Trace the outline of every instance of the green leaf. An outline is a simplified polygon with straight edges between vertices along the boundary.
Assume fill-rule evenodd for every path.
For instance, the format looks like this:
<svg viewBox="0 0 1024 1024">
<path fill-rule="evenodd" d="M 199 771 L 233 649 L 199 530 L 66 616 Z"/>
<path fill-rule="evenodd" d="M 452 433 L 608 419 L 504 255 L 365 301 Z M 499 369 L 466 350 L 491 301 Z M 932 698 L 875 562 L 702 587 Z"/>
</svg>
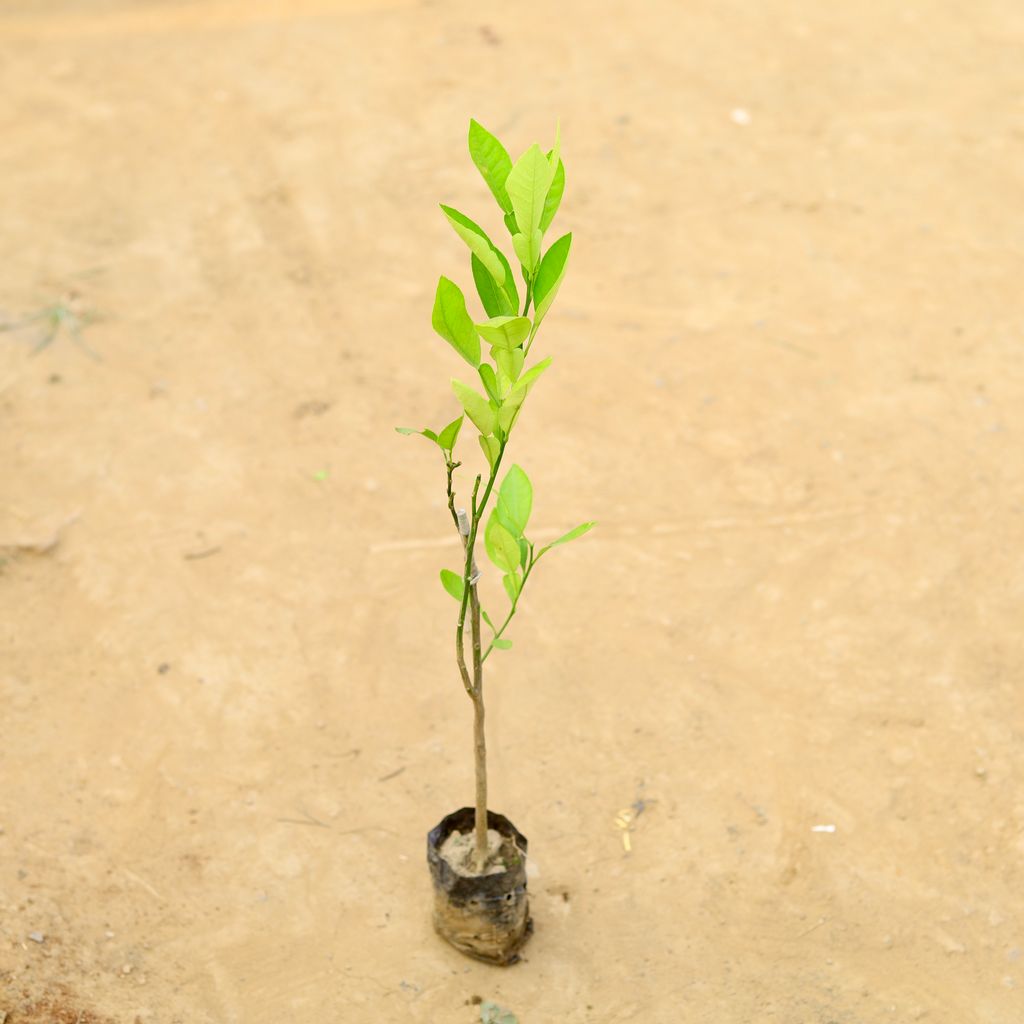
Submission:
<svg viewBox="0 0 1024 1024">
<path fill-rule="evenodd" d="M 544 550 L 569 542 L 583 535 L 591 530 L 597 523 L 592 521 L 581 524 L 560 537 L 547 546 Z"/>
<path fill-rule="evenodd" d="M 529 392 L 536 381 L 540 376 L 551 364 L 552 357 L 546 357 L 545 359 L 536 364 L 520 376 L 512 392 L 522 392 L 524 398 Z"/>
<path fill-rule="evenodd" d="M 474 254 L 471 258 L 471 265 L 475 286 L 485 311 L 489 317 L 504 315 L 513 315 L 517 312 L 518 302 L 513 306 L 505 288 L 499 287 L 493 276 L 488 272 L 484 265 Z M 510 284 L 515 289 L 515 280 L 510 272 L 506 280 L 506 287 Z"/>
<path fill-rule="evenodd" d="M 564 163 L 559 159 L 552 183 L 546 196 L 540 224 L 540 231 L 546 232 L 558 210 L 565 189 L 565 176 Z"/>
<path fill-rule="evenodd" d="M 503 435 L 507 438 L 516 420 L 519 409 L 518 405 L 503 405 L 498 409 L 497 416 L 497 425 Z"/>
<path fill-rule="evenodd" d="M 496 348 L 491 352 L 499 367 L 511 383 L 517 381 L 522 370 L 525 358 L 523 348 L 516 348 L 511 350 Z"/>
<path fill-rule="evenodd" d="M 525 571 L 529 558 L 529 544 L 526 539 L 527 538 L 521 536 L 518 539 L 520 550 L 520 565 Z"/>
<path fill-rule="evenodd" d="M 472 118 L 469 125 L 468 144 L 471 157 L 502 210 L 510 213 L 512 206 L 506 188 L 506 181 L 512 168 L 511 157 L 499 140 Z"/>
<path fill-rule="evenodd" d="M 512 641 L 504 638 L 495 638 L 492 642 L 492 646 L 498 649 L 507 650 L 512 647 Z"/>
<path fill-rule="evenodd" d="M 478 440 L 490 467 L 492 471 L 500 451 L 500 444 L 497 438 L 490 436 L 485 437 L 478 434 Z"/>
<path fill-rule="evenodd" d="M 507 594 L 511 603 L 515 603 L 521 590 L 521 581 L 516 570 L 503 576 L 503 584 Z"/>
<path fill-rule="evenodd" d="M 482 382 L 490 398 L 496 402 L 500 402 L 500 392 L 495 374 L 493 369 L 488 363 L 481 363 L 478 371 Z"/>
<path fill-rule="evenodd" d="M 536 322 L 539 325 L 552 303 L 564 277 L 572 239 L 571 233 L 567 233 L 552 244 L 543 257 L 535 279 L 533 296 Z"/>
<path fill-rule="evenodd" d="M 484 541 L 488 556 L 497 567 L 507 573 L 513 573 L 518 566 L 519 558 L 519 550 L 517 541 L 501 523 L 493 511 L 485 529 Z"/>
<path fill-rule="evenodd" d="M 458 286 L 446 277 L 441 276 L 438 283 L 432 315 L 432 326 L 439 335 L 451 344 L 460 355 L 474 368 L 480 364 L 480 347 L 479 338 L 467 311 L 464 297 Z"/>
<path fill-rule="evenodd" d="M 534 143 L 513 166 L 506 180 L 505 185 L 520 232 L 530 236 L 539 229 L 546 197 L 553 180 L 554 172 L 546 156 L 538 145 Z"/>
<path fill-rule="evenodd" d="M 542 242 L 542 233 L 539 228 L 532 231 L 530 235 L 520 233 L 513 236 L 513 247 L 520 262 L 528 273 L 532 274 L 536 267 L 540 258 Z"/>
<path fill-rule="evenodd" d="M 513 236 L 519 232 L 519 230 L 514 213 L 505 213 L 504 222 L 509 233 Z"/>
<path fill-rule="evenodd" d="M 498 516 L 503 525 L 517 538 L 522 536 L 528 523 L 532 508 L 533 492 L 532 485 L 527 475 L 519 465 L 514 464 L 507 472 L 500 486 L 496 507 Z M 520 553 L 517 542 L 516 564 L 520 564 Z"/>
<path fill-rule="evenodd" d="M 441 204 L 439 205 L 452 227 L 495 280 L 499 286 L 504 286 L 506 275 L 505 268 L 498 256 L 496 248 L 482 229 L 474 222 L 454 208 Z"/>
<path fill-rule="evenodd" d="M 420 435 L 436 443 L 438 442 L 438 435 L 428 428 L 424 428 L 420 430 L 414 428 L 402 427 L 396 427 L 395 431 L 403 435 Z"/>
<path fill-rule="evenodd" d="M 487 612 L 481 607 L 481 615 L 486 624 L 490 627 L 493 632 L 498 632 L 493 622 Z"/>
<path fill-rule="evenodd" d="M 495 414 L 487 400 L 469 386 L 457 380 L 452 379 L 452 387 L 455 394 L 470 420 L 476 425 L 482 435 L 487 436 L 494 433 L 496 423 Z"/>
<path fill-rule="evenodd" d="M 454 447 L 463 423 L 463 417 L 460 416 L 445 427 L 438 435 L 437 442 L 442 449 L 450 452 Z"/>
<path fill-rule="evenodd" d="M 479 335 L 486 341 L 497 348 L 513 349 L 519 346 L 529 336 L 532 324 L 529 318 L 521 316 L 499 316 L 492 318 L 485 323 L 478 323 L 474 326 Z"/>
<path fill-rule="evenodd" d="M 464 580 L 462 576 L 448 569 L 441 569 L 440 574 L 441 582 L 445 590 L 454 598 L 461 603 L 463 598 L 464 590 Z"/>
</svg>

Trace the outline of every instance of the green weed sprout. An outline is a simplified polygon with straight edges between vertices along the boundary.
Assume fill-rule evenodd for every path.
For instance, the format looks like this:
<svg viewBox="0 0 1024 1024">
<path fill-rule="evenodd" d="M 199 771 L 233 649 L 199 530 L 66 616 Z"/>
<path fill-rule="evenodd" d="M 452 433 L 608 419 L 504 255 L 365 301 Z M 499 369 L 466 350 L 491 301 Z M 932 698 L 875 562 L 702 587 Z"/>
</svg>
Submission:
<svg viewBox="0 0 1024 1024">
<path fill-rule="evenodd" d="M 483 390 L 454 378 L 450 384 L 463 413 L 440 430 L 397 428 L 401 434 L 420 434 L 438 447 L 446 464 L 448 509 L 465 551 L 461 570 L 441 569 L 441 584 L 459 605 L 455 638 L 456 660 L 464 689 L 474 705 L 475 795 L 475 849 L 477 869 L 483 872 L 487 854 L 487 781 L 483 665 L 492 652 L 513 646 L 505 635 L 535 567 L 547 552 L 588 532 L 595 523 L 586 522 L 539 549 L 526 533 L 533 502 L 533 485 L 520 465 L 512 465 L 501 480 L 493 509 L 486 515 L 510 439 L 530 391 L 551 363 L 550 355 L 527 368 L 526 362 L 565 275 L 572 239 L 567 232 L 544 249 L 544 238 L 558 210 L 564 190 L 565 174 L 557 129 L 554 147 L 546 153 L 535 143 L 514 164 L 503 144 L 475 120 L 469 121 L 469 154 L 501 209 L 526 290 L 522 302 L 508 258 L 476 223 L 451 206 L 440 205 L 445 218 L 469 249 L 472 277 L 485 317 L 472 317 L 460 287 L 444 275 L 438 282 L 432 315 L 432 328 L 475 370 Z M 474 477 L 468 510 L 457 505 L 453 474 L 463 463 L 456 460 L 455 449 L 465 419 L 474 427 L 489 470 Z M 488 558 L 501 573 L 509 605 L 498 626 L 481 606 L 478 594 L 479 571 L 475 559 L 476 542 L 486 514 L 482 537 Z M 468 617 L 472 666 L 467 666 L 465 631 Z M 493 634 L 485 646 L 481 636 L 481 619 Z"/>
</svg>

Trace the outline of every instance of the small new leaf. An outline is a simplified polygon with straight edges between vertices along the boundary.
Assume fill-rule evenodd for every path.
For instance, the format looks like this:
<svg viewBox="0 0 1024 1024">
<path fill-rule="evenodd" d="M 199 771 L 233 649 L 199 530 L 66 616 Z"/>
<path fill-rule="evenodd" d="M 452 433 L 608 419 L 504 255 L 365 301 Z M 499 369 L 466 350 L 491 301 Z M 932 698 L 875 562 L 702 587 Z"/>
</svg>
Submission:
<svg viewBox="0 0 1024 1024">
<path fill-rule="evenodd" d="M 494 246 L 484 231 L 472 220 L 454 208 L 440 204 L 441 209 L 455 231 L 484 266 L 499 286 L 505 286 L 506 270 Z"/>
<path fill-rule="evenodd" d="M 505 185 L 520 232 L 529 236 L 539 230 L 545 201 L 554 176 L 554 172 L 545 153 L 534 143 L 515 164 L 508 175 Z"/>
<path fill-rule="evenodd" d="M 512 207 L 506 188 L 506 181 L 512 168 L 512 161 L 507 151 L 500 141 L 475 120 L 471 118 L 469 127 L 468 144 L 471 157 L 502 210 L 511 213 Z"/>
<path fill-rule="evenodd" d="M 506 290 L 509 284 L 515 289 L 514 279 L 510 272 L 506 280 L 506 288 L 499 287 L 493 276 L 489 273 L 484 265 L 474 254 L 471 258 L 471 268 L 477 292 L 485 311 L 489 317 L 515 314 L 518 301 L 514 307 Z"/>
<path fill-rule="evenodd" d="M 572 238 L 571 233 L 567 233 L 552 244 L 544 255 L 537 272 L 533 293 L 536 323 L 539 325 L 554 300 L 565 274 Z"/>
<path fill-rule="evenodd" d="M 513 390 L 515 392 L 521 392 L 524 399 L 536 381 L 551 363 L 553 357 L 546 357 L 545 359 L 536 364 L 520 376 Z"/>
<path fill-rule="evenodd" d="M 464 580 L 462 576 L 448 569 L 442 569 L 440 572 L 440 580 L 445 590 L 456 600 L 461 603 L 463 598 L 464 590 Z"/>
<path fill-rule="evenodd" d="M 455 445 L 463 422 L 463 417 L 460 416 L 445 427 L 438 435 L 437 440 L 438 445 L 445 451 L 451 452 Z"/>
<path fill-rule="evenodd" d="M 432 327 L 443 338 L 474 368 L 480 364 L 480 341 L 467 310 L 464 297 L 458 286 L 446 277 L 441 276 L 438 283 L 432 315 Z"/>
<path fill-rule="evenodd" d="M 513 465 L 506 474 L 500 486 L 497 505 L 499 517 L 516 538 L 522 536 L 528 524 L 532 508 L 533 492 L 532 485 L 527 475 L 519 465 Z M 515 565 L 520 563 L 520 555 L 517 543 Z"/>
<path fill-rule="evenodd" d="M 497 363 L 511 383 L 517 381 L 522 370 L 525 358 L 523 348 L 516 348 L 511 350 L 495 349 L 492 353 Z"/>
<path fill-rule="evenodd" d="M 512 647 L 512 641 L 504 638 L 495 638 L 492 642 L 492 646 L 498 649 L 507 650 Z"/>
<path fill-rule="evenodd" d="M 435 443 L 439 443 L 439 438 L 437 434 L 428 428 L 424 428 L 420 430 L 414 428 L 402 427 L 395 427 L 396 432 L 406 436 L 413 435 L 420 435 Z"/>
<path fill-rule="evenodd" d="M 503 584 L 507 594 L 511 603 L 515 604 L 521 589 L 521 579 L 516 572 L 511 572 L 503 576 Z"/>
<path fill-rule="evenodd" d="M 574 540 L 590 531 L 597 523 L 592 521 L 581 524 L 560 537 L 545 547 L 541 553 L 554 547 Z"/>
<path fill-rule="evenodd" d="M 564 163 L 560 160 L 557 166 L 552 183 L 546 197 L 540 224 L 540 231 L 546 232 L 553 220 L 558 210 L 565 189 L 565 176 Z"/>
<path fill-rule="evenodd" d="M 519 557 L 519 550 L 517 541 L 501 523 L 493 512 L 486 526 L 484 539 L 488 556 L 495 565 L 506 573 L 514 573 L 518 567 Z"/>
<path fill-rule="evenodd" d="M 486 437 L 494 433 L 496 422 L 495 414 L 488 401 L 467 385 L 453 378 L 452 387 L 455 394 L 470 420 L 474 423 L 482 435 Z"/>
<path fill-rule="evenodd" d="M 500 392 L 496 376 L 492 367 L 487 363 L 482 362 L 478 370 L 482 382 L 490 398 L 496 402 L 500 402 Z"/>
<path fill-rule="evenodd" d="M 539 228 L 534 230 L 530 234 L 520 233 L 513 236 L 513 247 L 520 262 L 528 274 L 532 275 L 536 269 L 541 256 L 542 234 Z"/>
<path fill-rule="evenodd" d="M 531 328 L 531 322 L 529 318 L 521 316 L 498 316 L 492 318 L 485 323 L 478 323 L 474 325 L 479 335 L 486 341 L 497 348 L 511 350 L 517 348 L 529 336 Z"/>
<path fill-rule="evenodd" d="M 500 450 L 500 443 L 496 437 L 478 435 L 478 439 L 482 450 L 488 462 L 489 467 L 493 470 L 495 464 Z"/>
</svg>

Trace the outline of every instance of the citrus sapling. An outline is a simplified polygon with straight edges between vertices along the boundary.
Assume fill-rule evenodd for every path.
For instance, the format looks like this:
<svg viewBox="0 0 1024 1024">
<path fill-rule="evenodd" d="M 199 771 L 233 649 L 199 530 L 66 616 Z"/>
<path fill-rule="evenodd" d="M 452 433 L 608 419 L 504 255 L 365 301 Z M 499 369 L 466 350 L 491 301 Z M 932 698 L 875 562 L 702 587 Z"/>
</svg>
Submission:
<svg viewBox="0 0 1024 1024">
<path fill-rule="evenodd" d="M 441 204 L 442 215 L 469 250 L 470 271 L 481 311 L 471 312 L 461 287 L 445 275 L 438 280 L 431 320 L 434 330 L 472 370 L 471 382 L 454 377 L 450 388 L 462 412 L 439 430 L 398 428 L 399 433 L 421 435 L 439 451 L 444 463 L 448 514 L 462 546 L 461 564 L 440 570 L 441 585 L 456 603 L 455 658 L 460 680 L 474 710 L 475 804 L 448 815 L 428 836 L 428 857 L 435 888 L 435 927 L 453 946 L 480 959 L 502 964 L 514 962 L 531 928 L 526 891 L 526 840 L 506 818 L 488 809 L 483 666 L 493 654 L 512 647 L 508 632 L 538 564 L 554 548 L 582 536 L 595 524 L 586 522 L 545 545 L 536 544 L 527 533 L 533 504 L 533 487 L 524 469 L 506 458 L 512 436 L 532 390 L 553 360 L 533 351 L 566 272 L 572 241 L 568 232 L 546 246 L 545 239 L 560 204 L 566 183 L 557 130 L 553 148 L 545 152 L 535 143 L 514 163 L 502 143 L 479 123 L 470 120 L 469 152 L 500 210 L 522 281 L 522 295 L 508 256 L 477 223 L 455 208 Z M 478 541 L 500 576 L 505 608 L 493 617 L 481 605 Z M 456 473 L 475 450 L 467 435 L 473 435 L 483 457 L 482 472 L 472 477 L 467 499 L 457 497 Z"/>
</svg>

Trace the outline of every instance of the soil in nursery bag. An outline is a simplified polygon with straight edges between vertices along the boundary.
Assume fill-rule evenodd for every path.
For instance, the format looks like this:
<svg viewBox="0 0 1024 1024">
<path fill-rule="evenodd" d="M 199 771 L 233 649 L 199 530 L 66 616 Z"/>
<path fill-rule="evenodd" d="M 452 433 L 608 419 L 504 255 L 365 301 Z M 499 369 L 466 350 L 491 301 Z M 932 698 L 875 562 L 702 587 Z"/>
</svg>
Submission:
<svg viewBox="0 0 1024 1024">
<path fill-rule="evenodd" d="M 475 857 L 474 812 L 472 808 L 463 808 L 447 817 L 428 834 L 428 858 L 434 890 L 434 925 L 439 934 L 460 951 L 483 961 L 504 965 L 517 962 L 521 948 L 532 930 L 526 887 L 526 862 L 527 840 L 505 817 L 494 812 L 488 811 L 488 856 L 482 873 L 478 873 Z"/>
</svg>

